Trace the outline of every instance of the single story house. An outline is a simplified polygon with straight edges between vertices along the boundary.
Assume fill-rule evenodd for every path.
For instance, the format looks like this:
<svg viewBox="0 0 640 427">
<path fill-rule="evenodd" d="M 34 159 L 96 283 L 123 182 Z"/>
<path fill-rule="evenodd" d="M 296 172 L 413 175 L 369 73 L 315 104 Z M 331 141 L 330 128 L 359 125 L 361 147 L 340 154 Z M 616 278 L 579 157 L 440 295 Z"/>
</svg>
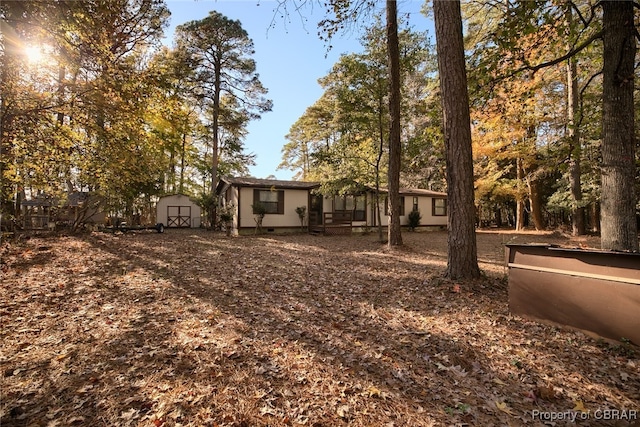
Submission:
<svg viewBox="0 0 640 427">
<path fill-rule="evenodd" d="M 268 232 L 293 230 L 300 230 L 302 224 L 295 208 L 304 207 L 306 211 L 304 226 L 311 230 L 326 231 L 326 227 L 348 225 L 352 228 L 376 227 L 378 223 L 374 191 L 370 189 L 359 194 L 340 196 L 325 196 L 318 193 L 320 183 L 314 182 L 290 181 L 250 178 L 223 177 L 218 184 L 217 193 L 222 205 L 234 207 L 233 229 L 240 232 L 256 229 L 256 213 L 253 208 L 258 202 L 264 206 L 267 212 L 262 223 L 262 228 Z M 422 216 L 420 227 L 447 227 L 447 197 L 446 193 L 420 189 L 401 189 L 401 225 L 408 225 L 408 213 L 418 209 Z M 383 226 L 388 226 L 388 215 L 386 211 L 386 190 L 381 190 L 380 207 L 381 222 Z"/>
<path fill-rule="evenodd" d="M 156 210 L 156 222 L 160 223 L 169 228 L 199 228 L 201 225 L 201 209 L 199 205 L 187 195 L 181 194 L 162 196 L 157 203 Z"/>
<path fill-rule="evenodd" d="M 223 177 L 220 181 L 217 188 L 217 194 L 225 206 L 234 206 L 233 229 L 239 231 L 256 228 L 256 218 L 253 207 L 258 203 L 262 204 L 266 209 L 266 214 L 262 223 L 263 229 L 269 231 L 292 229 L 300 230 L 301 224 L 296 208 L 304 206 L 308 214 L 314 191 L 320 187 L 320 183 L 297 181 L 289 181 L 249 178 L 237 178 Z"/>
</svg>

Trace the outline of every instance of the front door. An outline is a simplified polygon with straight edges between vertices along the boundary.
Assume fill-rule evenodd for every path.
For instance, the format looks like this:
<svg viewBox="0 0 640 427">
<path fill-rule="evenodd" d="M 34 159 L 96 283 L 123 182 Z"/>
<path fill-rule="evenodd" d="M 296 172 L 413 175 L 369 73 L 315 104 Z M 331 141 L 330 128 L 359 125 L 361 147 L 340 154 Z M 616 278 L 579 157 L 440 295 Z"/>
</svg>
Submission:
<svg viewBox="0 0 640 427">
<path fill-rule="evenodd" d="M 323 205 L 324 199 L 322 195 L 314 195 L 310 195 L 309 223 L 310 227 L 324 224 L 323 223 Z"/>
<path fill-rule="evenodd" d="M 168 206 L 167 221 L 167 227 L 176 227 L 189 228 L 191 224 L 191 206 Z"/>
</svg>

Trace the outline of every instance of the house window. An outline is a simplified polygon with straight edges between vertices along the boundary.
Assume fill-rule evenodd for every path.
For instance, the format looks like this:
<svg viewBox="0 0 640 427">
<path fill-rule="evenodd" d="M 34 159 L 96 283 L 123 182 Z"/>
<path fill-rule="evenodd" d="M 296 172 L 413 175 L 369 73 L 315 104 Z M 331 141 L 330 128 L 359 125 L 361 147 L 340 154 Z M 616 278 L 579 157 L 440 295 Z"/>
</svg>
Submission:
<svg viewBox="0 0 640 427">
<path fill-rule="evenodd" d="M 418 197 L 414 196 L 413 199 L 413 206 L 412 210 L 414 211 L 418 211 L 419 210 L 418 201 Z"/>
<path fill-rule="evenodd" d="M 366 200 L 365 195 L 347 195 L 343 196 L 334 196 L 334 211 L 339 212 L 353 212 L 353 217 L 352 217 L 354 221 L 366 221 Z"/>
<path fill-rule="evenodd" d="M 435 216 L 446 216 L 447 214 L 447 206 L 446 199 L 442 198 L 433 198 L 432 201 L 432 215 Z"/>
<path fill-rule="evenodd" d="M 405 213 L 405 198 L 404 196 L 400 196 L 400 211 L 399 215 L 404 217 Z M 389 201 L 388 197 L 389 196 L 385 197 L 385 216 L 389 216 Z"/>
<path fill-rule="evenodd" d="M 255 205 L 259 203 L 264 206 L 267 214 L 284 214 L 284 190 L 272 190 L 264 189 L 266 190 L 254 189 L 254 200 L 253 207 L 254 205 L 253 213 L 256 214 Z"/>
</svg>

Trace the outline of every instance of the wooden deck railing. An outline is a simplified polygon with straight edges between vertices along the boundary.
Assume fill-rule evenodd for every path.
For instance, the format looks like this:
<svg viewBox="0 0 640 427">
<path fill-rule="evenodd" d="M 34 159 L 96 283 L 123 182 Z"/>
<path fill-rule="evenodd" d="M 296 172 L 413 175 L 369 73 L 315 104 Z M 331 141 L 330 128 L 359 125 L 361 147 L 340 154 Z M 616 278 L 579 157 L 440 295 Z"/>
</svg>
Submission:
<svg viewBox="0 0 640 427">
<path fill-rule="evenodd" d="M 350 211 L 338 211 L 334 212 L 325 212 L 323 215 L 323 223 L 315 226 L 315 228 L 311 231 L 320 231 L 326 234 L 349 234 L 352 232 L 353 218 L 353 213 Z"/>
</svg>

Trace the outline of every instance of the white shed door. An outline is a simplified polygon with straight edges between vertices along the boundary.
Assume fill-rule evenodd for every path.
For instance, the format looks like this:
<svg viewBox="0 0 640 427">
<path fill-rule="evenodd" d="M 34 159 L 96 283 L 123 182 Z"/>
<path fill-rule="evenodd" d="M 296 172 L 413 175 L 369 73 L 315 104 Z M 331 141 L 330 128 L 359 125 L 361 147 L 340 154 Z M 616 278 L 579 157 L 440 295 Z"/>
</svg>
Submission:
<svg viewBox="0 0 640 427">
<path fill-rule="evenodd" d="M 168 206 L 167 217 L 167 227 L 185 227 L 189 228 L 191 225 L 191 206 Z"/>
</svg>

